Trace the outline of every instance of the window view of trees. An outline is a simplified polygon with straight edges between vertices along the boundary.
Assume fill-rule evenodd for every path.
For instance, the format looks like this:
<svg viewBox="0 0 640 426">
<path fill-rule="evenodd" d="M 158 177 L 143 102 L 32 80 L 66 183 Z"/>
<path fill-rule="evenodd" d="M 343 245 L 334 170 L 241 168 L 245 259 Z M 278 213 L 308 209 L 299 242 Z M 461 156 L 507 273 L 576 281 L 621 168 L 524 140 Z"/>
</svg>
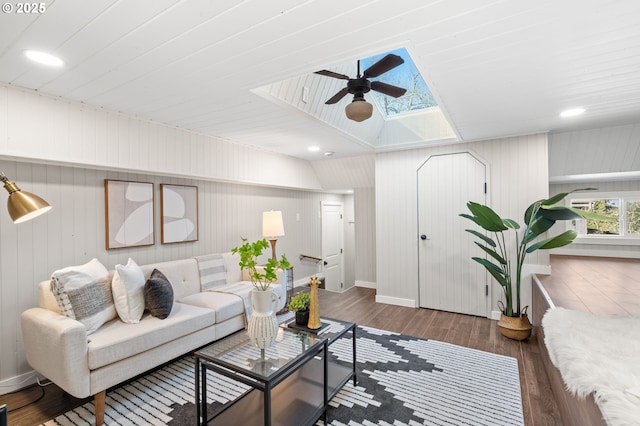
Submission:
<svg viewBox="0 0 640 426">
<path fill-rule="evenodd" d="M 582 210 L 618 219 L 617 221 L 581 220 L 586 223 L 586 234 L 595 234 L 620 235 L 620 211 L 619 207 L 620 203 L 620 199 L 598 199 L 596 200 L 572 200 L 572 207 Z M 581 226 L 585 226 L 583 222 Z"/>
<path fill-rule="evenodd" d="M 388 54 L 391 53 L 401 56 L 405 62 L 401 65 L 380 76 L 379 78 L 373 79 L 404 88 L 407 90 L 406 94 L 398 98 L 394 98 L 375 91 L 370 92 L 375 94 L 379 104 L 388 117 L 405 112 L 419 110 L 431 107 L 437 106 L 436 100 L 405 49 L 398 49 L 391 52 L 387 52 L 361 60 L 361 68 L 364 70 Z"/>
<path fill-rule="evenodd" d="M 630 234 L 640 234 L 640 201 L 628 201 L 626 206 L 627 220 L 627 232 Z"/>
<path fill-rule="evenodd" d="M 578 209 L 587 211 L 617 219 L 610 221 L 584 220 L 578 220 L 572 221 L 572 226 L 580 235 L 609 236 L 640 236 L 640 201 L 633 199 L 626 200 L 623 198 L 597 198 L 595 199 L 575 199 L 570 201 L 571 207 Z"/>
</svg>

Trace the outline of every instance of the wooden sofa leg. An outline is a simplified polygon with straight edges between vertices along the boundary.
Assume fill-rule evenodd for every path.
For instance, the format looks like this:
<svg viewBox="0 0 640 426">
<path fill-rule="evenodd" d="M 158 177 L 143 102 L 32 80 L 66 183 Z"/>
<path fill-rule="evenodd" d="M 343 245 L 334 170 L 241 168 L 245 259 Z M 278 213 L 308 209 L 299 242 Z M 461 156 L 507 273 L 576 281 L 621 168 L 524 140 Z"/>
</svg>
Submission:
<svg viewBox="0 0 640 426">
<path fill-rule="evenodd" d="M 95 417 L 95 426 L 102 426 L 104 422 L 105 404 L 106 394 L 106 390 L 104 390 L 94 395 Z"/>
</svg>

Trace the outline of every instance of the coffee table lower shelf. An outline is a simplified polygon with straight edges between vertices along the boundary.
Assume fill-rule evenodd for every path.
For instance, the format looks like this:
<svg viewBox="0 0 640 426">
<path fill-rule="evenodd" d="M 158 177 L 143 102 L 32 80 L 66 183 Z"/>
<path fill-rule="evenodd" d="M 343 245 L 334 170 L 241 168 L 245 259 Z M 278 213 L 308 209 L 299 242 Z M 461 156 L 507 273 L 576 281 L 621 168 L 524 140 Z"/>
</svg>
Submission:
<svg viewBox="0 0 640 426">
<path fill-rule="evenodd" d="M 271 401 L 272 425 L 283 426 L 293 426 L 314 425 L 324 412 L 323 398 L 323 360 L 314 358 L 282 382 L 273 388 L 271 392 Z M 208 420 L 207 424 L 218 425 L 240 424 L 245 425 L 258 425 L 263 423 L 264 415 L 264 395 L 262 391 L 255 389 L 251 389 L 235 401 L 227 405 Z M 352 369 L 333 363 L 328 364 L 328 391 L 329 401 L 352 377 Z"/>
</svg>

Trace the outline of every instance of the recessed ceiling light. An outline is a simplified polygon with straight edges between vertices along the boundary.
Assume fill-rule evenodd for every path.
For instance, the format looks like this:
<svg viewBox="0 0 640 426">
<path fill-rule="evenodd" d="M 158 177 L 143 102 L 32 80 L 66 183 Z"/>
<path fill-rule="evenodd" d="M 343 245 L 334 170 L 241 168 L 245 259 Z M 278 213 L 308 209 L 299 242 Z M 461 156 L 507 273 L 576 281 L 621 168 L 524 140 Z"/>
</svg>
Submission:
<svg viewBox="0 0 640 426">
<path fill-rule="evenodd" d="M 583 114 L 586 110 L 583 108 L 573 108 L 575 109 L 570 109 L 562 111 L 560 114 L 561 117 L 572 117 L 577 116 Z"/>
<path fill-rule="evenodd" d="M 44 52 L 32 50 L 28 50 L 24 52 L 27 57 L 35 62 L 45 65 L 58 67 L 63 65 L 65 63 L 61 59 L 53 55 Z"/>
<path fill-rule="evenodd" d="M 320 147 L 316 146 L 310 146 L 309 145 L 308 150 L 312 152 L 316 152 L 320 150 Z"/>
</svg>

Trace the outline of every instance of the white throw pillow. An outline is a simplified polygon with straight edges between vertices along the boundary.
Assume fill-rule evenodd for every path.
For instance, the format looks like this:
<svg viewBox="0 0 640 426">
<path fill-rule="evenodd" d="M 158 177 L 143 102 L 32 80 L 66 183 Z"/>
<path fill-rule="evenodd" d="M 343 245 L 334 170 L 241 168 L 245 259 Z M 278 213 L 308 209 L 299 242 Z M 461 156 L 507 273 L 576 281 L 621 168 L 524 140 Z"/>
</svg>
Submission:
<svg viewBox="0 0 640 426">
<path fill-rule="evenodd" d="M 119 264 L 115 266 L 115 273 L 111 285 L 116 310 L 121 320 L 126 323 L 139 323 L 145 309 L 144 292 L 145 278 L 142 270 L 130 257 L 126 265 Z"/>
<path fill-rule="evenodd" d="M 83 323 L 87 329 L 87 334 L 91 334 L 106 322 L 116 317 L 116 311 L 113 302 L 109 271 L 95 258 L 85 264 L 64 268 L 53 272 L 51 279 L 51 289 L 63 315 L 77 320 Z"/>
</svg>

